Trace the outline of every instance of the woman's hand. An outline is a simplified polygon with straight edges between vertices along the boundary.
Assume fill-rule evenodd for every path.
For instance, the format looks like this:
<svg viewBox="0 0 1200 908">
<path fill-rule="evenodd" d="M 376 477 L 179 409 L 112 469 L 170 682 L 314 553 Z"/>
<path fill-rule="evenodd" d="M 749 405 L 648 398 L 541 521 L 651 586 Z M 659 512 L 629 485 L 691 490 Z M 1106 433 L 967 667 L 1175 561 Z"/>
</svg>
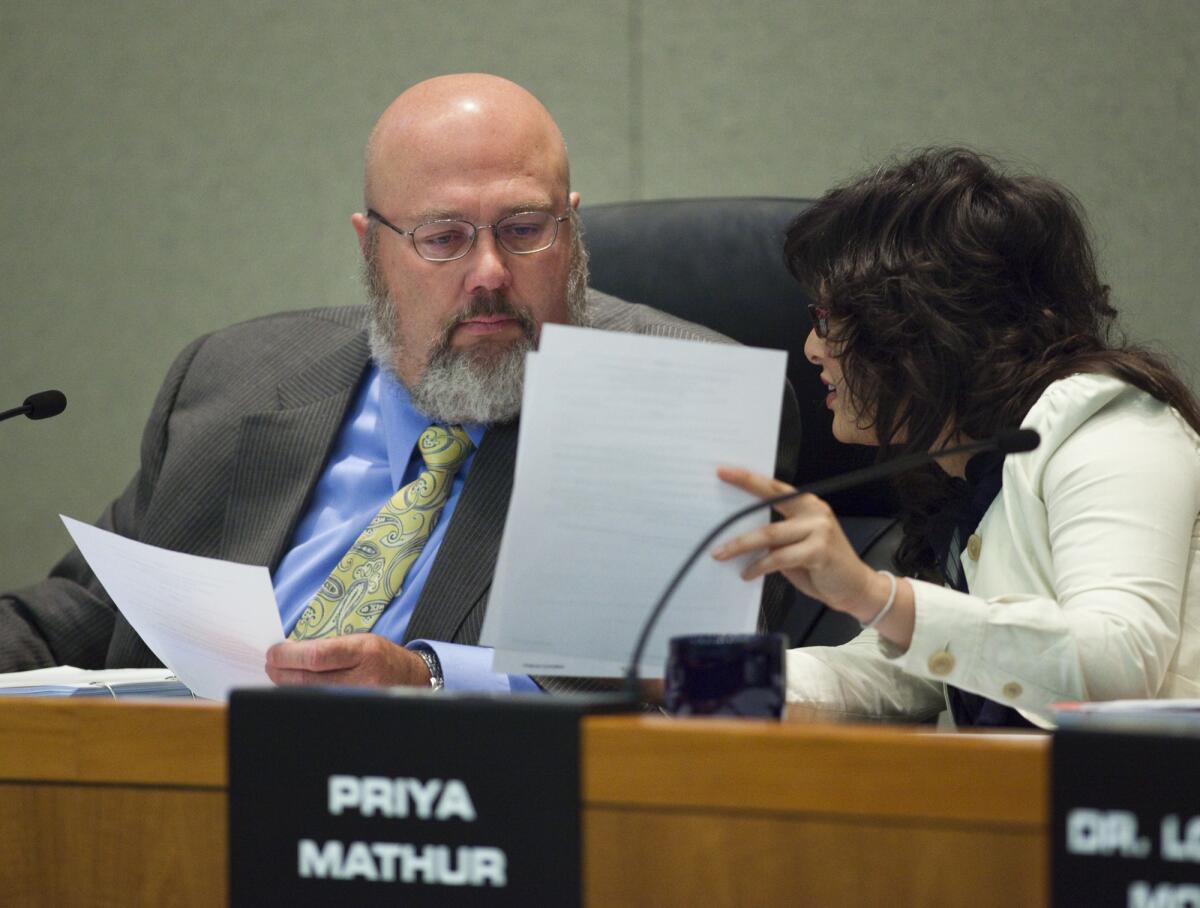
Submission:
<svg viewBox="0 0 1200 908">
<path fill-rule="evenodd" d="M 847 539 L 834 513 L 827 503 L 813 495 L 804 495 L 774 506 L 786 519 L 752 531 L 718 546 L 711 554 L 722 561 L 751 552 L 765 550 L 765 554 L 746 568 L 741 575 L 748 580 L 775 571 L 781 572 L 798 590 L 836 610 L 848 613 L 864 624 L 873 619 L 885 605 L 891 592 L 891 579 L 862 562 Z M 878 626 L 880 634 L 906 648 L 911 639 L 913 624 L 912 587 L 901 578 L 897 583 L 897 597 L 892 610 Z M 720 467 L 717 472 L 720 479 L 763 499 L 794 491 L 786 483 L 739 468 Z"/>
</svg>

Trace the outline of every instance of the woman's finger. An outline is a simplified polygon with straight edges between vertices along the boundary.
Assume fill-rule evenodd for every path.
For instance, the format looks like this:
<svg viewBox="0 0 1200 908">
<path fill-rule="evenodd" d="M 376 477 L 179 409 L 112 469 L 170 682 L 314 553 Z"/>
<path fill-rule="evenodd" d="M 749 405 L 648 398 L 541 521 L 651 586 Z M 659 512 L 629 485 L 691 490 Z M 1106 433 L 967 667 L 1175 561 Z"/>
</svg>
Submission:
<svg viewBox="0 0 1200 908">
<path fill-rule="evenodd" d="M 794 491 L 793 487 L 779 480 L 756 473 L 740 467 L 720 466 L 717 471 L 718 478 L 758 497 L 764 499 L 789 492 Z"/>
<path fill-rule="evenodd" d="M 749 581 L 773 572 L 780 571 L 786 574 L 801 571 L 807 575 L 809 569 L 805 566 L 811 561 L 814 553 L 811 541 L 807 539 L 786 546 L 774 549 L 745 568 L 741 574 L 742 579 Z"/>
<path fill-rule="evenodd" d="M 719 545 L 712 552 L 713 557 L 722 561 L 762 548 L 774 548 L 799 541 L 806 537 L 812 530 L 811 522 L 800 518 L 792 518 L 787 520 L 769 524 L 755 529 Z"/>
<path fill-rule="evenodd" d="M 795 488 L 779 480 L 738 467 L 720 466 L 718 470 L 718 478 L 764 500 L 796 491 Z M 832 514 L 832 510 L 818 497 L 810 494 L 804 494 L 795 498 L 774 505 L 773 509 L 785 517 L 790 517 L 819 508 L 820 513 Z"/>
</svg>

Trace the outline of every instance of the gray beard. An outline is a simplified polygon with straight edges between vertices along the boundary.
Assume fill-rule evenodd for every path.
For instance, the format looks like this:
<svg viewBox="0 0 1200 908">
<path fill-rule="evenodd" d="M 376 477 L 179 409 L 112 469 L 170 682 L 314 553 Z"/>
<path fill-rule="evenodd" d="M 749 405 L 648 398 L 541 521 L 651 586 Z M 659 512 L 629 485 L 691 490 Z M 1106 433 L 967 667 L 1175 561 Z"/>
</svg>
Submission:
<svg viewBox="0 0 1200 908">
<path fill-rule="evenodd" d="M 530 312 L 513 306 L 501 292 L 474 296 L 466 310 L 449 319 L 432 351 L 424 372 L 412 387 L 399 378 L 395 365 L 406 354 L 397 330 L 394 308 L 371 246 L 364 267 L 364 280 L 370 301 L 369 343 L 374 362 L 407 389 L 414 407 L 432 420 L 445 424 L 489 424 L 510 421 L 521 412 L 526 354 L 536 348 L 537 326 Z M 482 345 L 479 350 L 454 350 L 449 343 L 454 329 L 465 320 L 485 315 L 505 315 L 519 320 L 523 337 L 496 352 Z M 588 257 L 577 218 L 572 211 L 571 256 L 565 297 L 568 325 L 586 326 L 589 321 L 587 298 Z"/>
</svg>

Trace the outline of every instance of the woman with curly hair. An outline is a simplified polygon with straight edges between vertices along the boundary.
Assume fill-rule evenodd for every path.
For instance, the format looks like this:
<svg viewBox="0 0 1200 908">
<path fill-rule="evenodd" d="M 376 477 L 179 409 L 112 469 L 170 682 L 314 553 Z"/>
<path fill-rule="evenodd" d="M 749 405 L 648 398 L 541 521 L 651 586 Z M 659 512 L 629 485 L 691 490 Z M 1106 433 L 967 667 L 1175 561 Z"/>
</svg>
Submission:
<svg viewBox="0 0 1200 908">
<path fill-rule="evenodd" d="M 989 159 L 964 149 L 932 149 L 829 192 L 793 221 L 785 245 L 786 264 L 815 301 L 805 351 L 827 388 L 835 438 L 879 447 L 881 459 L 980 440 L 1018 425 L 1038 431 L 1042 444 L 1030 454 L 957 456 L 902 476 L 897 485 L 905 513 L 896 564 L 900 578 L 870 568 L 853 553 L 828 505 L 810 494 L 778 506 L 785 519 L 718 547 L 718 559 L 757 552 L 746 578 L 780 570 L 800 591 L 857 618 L 868 630 L 843 647 L 795 649 L 788 653 L 788 697 L 846 714 L 925 719 L 947 708 L 958 725 L 1050 726 L 1049 705 L 1059 700 L 1200 697 L 1200 407 L 1184 383 L 1157 357 L 1118 338 L 1108 287 L 1101 283 L 1079 205 L 1069 192 L 1045 178 L 1006 175 Z M 789 490 L 785 484 L 740 469 L 722 468 L 721 478 L 763 498 Z"/>
</svg>

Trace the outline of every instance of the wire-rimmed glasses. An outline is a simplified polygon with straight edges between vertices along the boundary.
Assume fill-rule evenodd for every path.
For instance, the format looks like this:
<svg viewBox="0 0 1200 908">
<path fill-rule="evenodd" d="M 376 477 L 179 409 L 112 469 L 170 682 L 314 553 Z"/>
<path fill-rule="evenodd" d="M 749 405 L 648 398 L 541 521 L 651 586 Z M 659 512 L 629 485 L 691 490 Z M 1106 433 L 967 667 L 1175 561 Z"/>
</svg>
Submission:
<svg viewBox="0 0 1200 908">
<path fill-rule="evenodd" d="M 569 219 L 569 211 L 558 217 L 546 211 L 533 211 L 519 212 L 502 218 L 493 224 L 476 225 L 464 220 L 454 219 L 442 219 L 425 222 L 410 231 L 399 228 L 373 209 L 368 209 L 367 215 L 398 234 L 410 238 L 418 255 L 431 262 L 447 262 L 461 258 L 471 251 L 479 230 L 491 229 L 499 245 L 512 254 L 527 255 L 542 251 L 553 245 L 556 239 L 560 223 Z"/>
</svg>

